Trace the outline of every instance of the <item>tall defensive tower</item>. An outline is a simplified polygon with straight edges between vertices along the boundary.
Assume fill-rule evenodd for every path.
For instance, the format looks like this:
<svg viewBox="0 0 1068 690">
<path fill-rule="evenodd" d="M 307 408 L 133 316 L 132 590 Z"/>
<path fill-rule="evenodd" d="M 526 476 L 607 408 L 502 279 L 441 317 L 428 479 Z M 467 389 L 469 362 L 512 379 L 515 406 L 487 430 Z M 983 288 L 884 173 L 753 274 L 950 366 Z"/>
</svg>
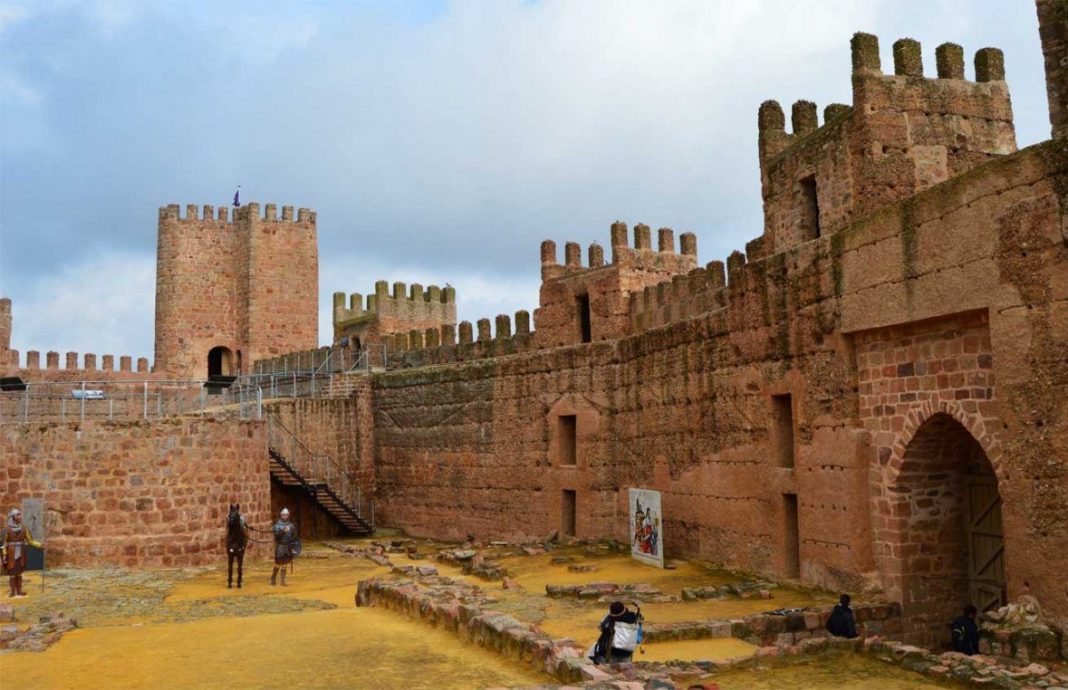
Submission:
<svg viewBox="0 0 1068 690">
<path fill-rule="evenodd" d="M 204 206 L 202 214 L 196 205 L 187 205 L 184 218 L 177 204 L 160 207 L 158 230 L 155 343 L 155 368 L 182 377 L 202 378 L 214 374 L 233 375 L 250 370 L 254 360 L 292 351 L 314 348 L 318 343 L 318 268 L 316 214 L 309 209 L 284 206 L 279 219 L 276 204 L 266 204 L 262 213 L 258 202 L 235 209 L 231 220 L 226 207 Z"/>
</svg>

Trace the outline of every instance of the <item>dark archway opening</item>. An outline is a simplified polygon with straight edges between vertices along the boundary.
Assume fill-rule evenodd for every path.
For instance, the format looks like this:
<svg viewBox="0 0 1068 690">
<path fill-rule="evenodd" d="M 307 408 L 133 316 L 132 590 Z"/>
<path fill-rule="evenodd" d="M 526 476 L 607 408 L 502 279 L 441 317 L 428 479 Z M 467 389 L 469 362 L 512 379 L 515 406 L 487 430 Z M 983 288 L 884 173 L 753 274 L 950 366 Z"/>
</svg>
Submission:
<svg viewBox="0 0 1068 690">
<path fill-rule="evenodd" d="M 969 603 L 983 611 L 998 607 L 1006 602 L 1001 503 L 995 473 L 982 447 L 966 429 L 948 414 L 936 414 L 923 424 L 905 450 L 904 461 L 893 490 L 894 499 L 893 519 L 901 521 L 900 555 L 902 566 L 902 605 L 907 638 L 911 641 L 937 650 L 949 641 L 948 624 Z"/>
<path fill-rule="evenodd" d="M 208 356 L 208 378 L 220 376 L 232 376 L 232 355 L 230 350 L 223 346 L 216 346 L 209 351 Z"/>
</svg>

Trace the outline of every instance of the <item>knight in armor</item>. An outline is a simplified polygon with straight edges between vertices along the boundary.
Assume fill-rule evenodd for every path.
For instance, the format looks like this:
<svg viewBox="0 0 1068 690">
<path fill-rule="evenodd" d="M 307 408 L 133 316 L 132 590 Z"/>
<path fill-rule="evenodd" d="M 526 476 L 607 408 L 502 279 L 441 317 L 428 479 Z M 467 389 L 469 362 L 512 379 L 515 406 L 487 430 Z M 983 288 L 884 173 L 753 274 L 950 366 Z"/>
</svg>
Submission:
<svg viewBox="0 0 1068 690">
<path fill-rule="evenodd" d="M 14 507 L 9 514 L 0 547 L 0 562 L 3 566 L 3 570 L 9 577 L 9 597 L 24 597 L 22 573 L 25 571 L 27 563 L 27 546 L 38 548 L 43 548 L 43 543 L 36 542 L 27 527 L 23 525 L 21 511 Z"/>
<path fill-rule="evenodd" d="M 286 568 L 293 560 L 293 547 L 298 538 L 296 528 L 290 521 L 290 514 L 287 508 L 283 508 L 280 514 L 280 518 L 272 527 L 275 543 L 275 553 L 274 566 L 270 583 L 274 587 L 277 583 L 277 576 L 281 571 L 281 585 L 286 587 Z"/>
</svg>

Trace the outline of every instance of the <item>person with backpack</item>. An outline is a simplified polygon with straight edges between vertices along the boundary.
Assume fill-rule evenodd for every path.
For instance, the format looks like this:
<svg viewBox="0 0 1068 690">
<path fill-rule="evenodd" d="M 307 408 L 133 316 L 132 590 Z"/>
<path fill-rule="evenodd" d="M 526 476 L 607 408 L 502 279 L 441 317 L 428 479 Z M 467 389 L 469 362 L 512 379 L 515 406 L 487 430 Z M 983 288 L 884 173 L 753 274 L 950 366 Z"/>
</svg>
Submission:
<svg viewBox="0 0 1068 690">
<path fill-rule="evenodd" d="M 851 597 L 847 594 L 841 594 L 840 601 L 833 609 L 828 619 L 825 627 L 830 634 L 836 637 L 841 637 L 851 639 L 858 637 L 854 613 L 850 607 Z"/>
<path fill-rule="evenodd" d="M 952 644 L 955 651 L 971 656 L 979 653 L 979 637 L 978 628 L 976 623 L 977 611 L 976 607 L 968 604 L 963 610 L 963 615 L 958 617 L 951 622 Z"/>
<path fill-rule="evenodd" d="M 643 619 L 639 606 L 635 612 L 630 610 L 621 602 L 617 601 L 612 603 L 608 614 L 599 625 L 600 635 L 593 649 L 591 657 L 595 664 L 612 663 L 631 663 L 634 651 L 643 639 Z"/>
</svg>

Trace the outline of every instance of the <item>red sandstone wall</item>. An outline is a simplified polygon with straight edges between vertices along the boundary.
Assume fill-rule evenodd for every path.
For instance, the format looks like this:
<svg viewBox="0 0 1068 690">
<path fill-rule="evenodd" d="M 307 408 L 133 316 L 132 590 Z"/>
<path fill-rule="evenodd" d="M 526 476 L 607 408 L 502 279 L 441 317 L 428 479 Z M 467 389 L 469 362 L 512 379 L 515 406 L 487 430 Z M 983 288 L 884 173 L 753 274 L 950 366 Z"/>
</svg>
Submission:
<svg viewBox="0 0 1068 690">
<path fill-rule="evenodd" d="M 200 565 L 224 559 L 224 528 L 229 502 L 239 502 L 251 525 L 265 528 L 269 519 L 270 497 L 265 424 L 257 422 L 215 421 L 208 419 L 178 419 L 149 423 L 103 423 L 0 426 L 0 504 L 6 508 L 30 497 L 43 498 L 46 507 L 48 558 L 49 565 L 105 566 L 110 565 Z"/>
<path fill-rule="evenodd" d="M 1068 155 L 1052 142 L 999 160 L 877 213 L 835 234 L 747 264 L 744 256 L 731 257 L 726 306 L 618 341 L 524 353 L 450 366 L 395 371 L 375 378 L 377 481 L 382 522 L 437 536 L 539 536 L 561 525 L 561 490 L 578 492 L 577 534 L 625 538 L 625 488 L 642 485 L 664 491 L 667 551 L 723 561 L 735 566 L 788 574 L 791 569 L 784 494 L 798 495 L 800 571 L 804 581 L 839 587 L 879 584 L 900 599 L 905 576 L 925 566 L 907 547 L 909 503 L 899 472 L 907 446 L 924 422 L 939 414 L 953 418 L 979 445 L 996 472 L 1003 506 L 1009 597 L 1031 590 L 1055 618 L 1068 622 L 1068 598 L 1058 586 L 1068 565 L 1068 410 L 1063 403 L 1068 380 L 1068 244 L 1063 230 L 1068 191 Z M 786 393 L 793 395 L 795 468 L 778 467 L 771 397 Z M 557 416 L 578 415 L 578 464 L 558 466 Z"/>
<path fill-rule="evenodd" d="M 157 369 L 179 378 L 207 378 L 207 351 L 216 346 L 228 347 L 235 355 L 243 343 L 238 328 L 238 276 L 243 273 L 237 255 L 243 235 L 237 223 L 228 221 L 227 208 L 221 207 L 217 216 L 210 206 L 205 206 L 202 215 L 195 205 L 188 205 L 184 217 L 180 217 L 178 204 L 160 208 L 158 227 L 155 332 L 155 361 Z"/>
<path fill-rule="evenodd" d="M 246 344 L 246 368 L 257 360 L 289 352 L 313 348 L 318 345 L 318 260 L 316 214 L 303 208 L 294 220 L 292 207 L 284 207 L 283 218 L 279 219 L 275 204 L 265 204 L 263 217 L 258 204 L 252 203 L 241 209 L 242 221 L 247 227 L 248 259 L 242 274 L 242 290 L 247 290 L 247 301 L 242 301 L 238 312 L 239 332 Z"/>
</svg>

